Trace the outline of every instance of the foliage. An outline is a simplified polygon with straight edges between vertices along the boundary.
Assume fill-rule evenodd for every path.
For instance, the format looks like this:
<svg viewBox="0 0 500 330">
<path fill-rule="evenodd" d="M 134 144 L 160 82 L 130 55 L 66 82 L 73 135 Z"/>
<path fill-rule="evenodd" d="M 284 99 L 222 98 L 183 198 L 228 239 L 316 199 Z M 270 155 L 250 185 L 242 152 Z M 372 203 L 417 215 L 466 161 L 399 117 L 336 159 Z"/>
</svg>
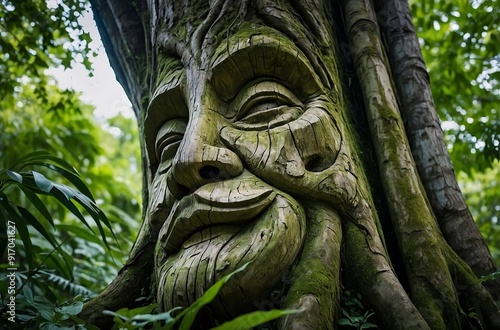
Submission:
<svg viewBox="0 0 500 330">
<path fill-rule="evenodd" d="M 353 293 L 349 290 L 344 290 L 342 297 L 342 313 L 343 317 L 338 320 L 337 324 L 341 326 L 340 329 L 353 329 L 351 328 L 360 329 L 378 329 L 378 326 L 376 324 L 374 313 L 372 310 L 368 309 L 362 304 L 361 299 L 361 295 Z"/>
<path fill-rule="evenodd" d="M 492 168 L 487 169 L 483 172 L 473 171 L 469 174 L 463 173 L 459 173 L 458 177 L 461 183 L 461 188 L 464 193 L 471 208 L 471 211 L 482 234 L 488 244 L 493 257 L 498 265 L 500 265 L 500 194 L 498 193 L 500 184 L 500 161 L 497 160 L 492 163 Z"/>
<path fill-rule="evenodd" d="M 129 330 L 142 329 L 146 327 L 152 327 L 152 329 L 173 329 L 176 324 L 180 323 L 179 330 L 186 330 L 190 329 L 200 309 L 213 301 L 223 285 L 235 274 L 242 271 L 247 267 L 248 263 L 233 272 L 221 278 L 198 299 L 192 304 L 183 310 L 174 317 L 172 315 L 182 308 L 177 307 L 167 312 L 158 314 L 151 314 L 156 307 L 156 304 L 149 305 L 131 310 L 124 308 L 116 312 L 105 311 L 105 314 L 113 315 L 115 324 L 114 329 L 127 329 Z M 270 311 L 259 311 L 242 315 L 217 327 L 212 330 L 249 330 L 257 326 L 282 316 L 299 312 L 295 310 L 272 310 Z"/>
<path fill-rule="evenodd" d="M 6 225 L 12 223 L 12 244 L 15 240 L 15 229 L 17 229 L 26 253 L 26 260 L 31 270 L 34 266 L 32 242 L 28 228 L 28 224 L 34 227 L 59 253 L 71 272 L 71 257 L 59 248 L 57 241 L 52 233 L 45 228 L 55 227 L 53 218 L 38 195 L 49 195 L 55 198 L 69 210 L 84 224 L 92 231 L 92 228 L 80 211 L 71 200 L 77 201 L 90 215 L 99 229 L 103 241 L 107 246 L 106 237 L 103 228 L 103 224 L 111 229 L 110 223 L 102 211 L 98 208 L 92 195 L 79 176 L 78 172 L 63 159 L 53 156 L 43 151 L 31 153 L 20 159 L 7 169 L 0 168 L 0 204 L 4 207 L 0 212 L 0 235 L 7 237 L 7 229 Z M 10 202 L 8 196 L 4 193 L 11 185 L 16 187 L 20 190 L 43 217 L 45 221 L 39 220 L 28 209 Z M 42 174 L 33 170 L 27 171 L 29 167 L 42 166 L 58 173 L 76 186 L 78 190 L 66 185 L 49 180 Z M 0 254 L 3 255 L 7 246 L 6 238 L 0 246 Z M 7 221 L 13 219 L 15 221 Z"/>
<path fill-rule="evenodd" d="M 70 319 L 77 321 L 76 314 L 80 312 L 84 302 L 79 301 L 70 305 L 58 303 L 66 291 L 71 296 L 82 294 L 88 297 L 95 294 L 83 286 L 73 282 L 75 259 L 68 250 L 67 238 L 61 243 L 54 231 L 49 230 L 55 228 L 55 222 L 50 212 L 51 204 L 41 200 L 39 195 L 46 195 L 54 197 L 80 221 L 88 227 L 89 234 L 85 235 L 85 230 L 76 226 L 81 231 L 76 231 L 76 236 L 91 237 L 91 241 L 106 245 L 105 255 L 110 248 L 106 241 L 112 232 L 109 221 L 96 204 L 91 193 L 74 168 L 61 158 L 55 157 L 43 151 L 28 154 L 12 164 L 9 169 L 0 169 L 0 223 L 2 240 L 1 255 L 3 256 L 7 243 L 9 244 L 9 267 L 17 267 L 16 278 L 18 285 L 16 289 L 16 308 L 21 313 L 16 313 L 17 319 L 24 329 L 54 328 Z M 48 179 L 38 172 L 26 169 L 37 166 L 52 171 L 73 184 L 77 189 Z M 30 203 L 37 217 L 25 207 L 8 200 L 12 191 L 19 192 L 26 198 L 25 203 Z M 70 200 L 75 199 L 90 215 L 89 219 L 85 218 L 78 208 Z M 15 236 L 16 232 L 16 228 L 23 243 L 23 249 L 19 249 Z M 7 297 L 2 296 L 2 310 L 7 307 Z M 2 292 L 7 292 L 7 283 L 2 283 Z M 95 226 L 100 231 L 101 240 L 95 231 Z M 88 223 L 91 218 L 93 222 L 93 227 Z M 8 317 L 3 311 L 1 317 Z M 26 270 L 24 260 L 28 266 Z M 108 229 L 105 233 L 104 228 Z"/>
<path fill-rule="evenodd" d="M 24 85 L 16 99 L 12 96 L 0 101 L 0 106 L 3 110 L 0 119 L 0 129 L 2 133 L 0 140 L 0 167 L 7 167 L 28 152 L 44 150 L 70 163 L 77 164 L 80 172 L 84 173 L 82 180 L 96 197 L 96 203 L 105 213 L 113 230 L 117 235 L 117 239 L 109 242 L 111 253 L 107 253 L 102 241 L 87 228 L 82 228 L 78 219 L 62 205 L 43 196 L 39 197 L 53 220 L 55 228 L 53 235 L 61 242 L 68 242 L 59 250 L 66 251 L 73 263 L 72 272 L 63 271 L 54 260 L 47 260 L 44 268 L 57 270 L 57 275 L 64 276 L 76 284 L 85 286 L 93 292 L 97 292 L 113 279 L 121 264 L 125 262 L 126 254 L 122 251 L 128 251 L 133 243 L 139 225 L 142 175 L 140 169 L 140 151 L 138 145 L 138 130 L 134 120 L 120 116 L 112 118 L 107 123 L 99 123 L 92 115 L 93 107 L 82 103 L 77 93 L 68 90 L 62 91 L 55 85 L 47 87 L 49 104 L 59 104 L 47 110 L 36 98 L 33 85 Z M 34 253 L 29 255 L 41 261 L 40 257 L 49 253 L 54 248 L 43 236 L 30 231 Z M 45 219 L 20 189 L 10 189 L 9 198 L 16 205 L 21 205 L 39 219 Z M 54 171 L 39 165 L 36 171 L 47 177 Z M 58 175 L 52 180 L 57 184 L 63 183 L 64 176 Z M 26 251 L 20 250 L 19 262 L 23 263 Z M 94 221 L 88 223 L 95 231 L 100 232 Z M 105 234 L 111 234 L 110 229 L 104 227 Z"/>
<path fill-rule="evenodd" d="M 74 319 L 75 314 L 62 301 L 81 295 L 87 299 L 101 290 L 115 277 L 118 270 L 125 261 L 139 227 L 142 180 L 136 121 L 118 116 L 104 123 L 96 120 L 92 114 L 94 107 L 81 103 L 79 94 L 71 90 L 61 90 L 47 74 L 46 68 L 56 66 L 71 67 L 77 60 L 91 71 L 90 35 L 83 31 L 77 19 L 89 6 L 86 0 L 52 1 L 37 0 L 17 1 L 2 0 L 0 8 L 0 68 L 3 74 L 0 78 L 0 168 L 10 169 L 2 171 L 2 206 L 0 212 L 10 219 L 1 219 L 3 227 L 10 220 L 15 220 L 23 245 L 16 241 L 17 282 L 16 309 L 26 311 L 25 315 L 17 313 L 22 328 L 41 328 L 63 326 L 68 318 Z M 41 156 L 40 149 L 58 158 L 39 160 L 30 168 L 18 163 L 18 169 L 9 167 L 27 153 L 36 152 Z M 99 216 L 98 221 L 84 213 L 71 202 L 76 201 L 93 214 Z M 99 236 L 111 237 L 112 230 L 117 234 L 116 239 L 108 240 L 107 246 Z M 68 163 L 77 164 L 79 171 L 84 174 L 82 179 Z M 109 222 L 100 222 L 106 218 L 97 206 L 106 213 Z M 5 283 L 1 281 L 0 292 L 7 292 L 4 287 Z M 2 306 L 8 297 L 2 295 Z M 3 235 L 0 243 L 8 242 Z"/>
<path fill-rule="evenodd" d="M 410 1 L 415 25 L 421 42 L 423 55 L 429 71 L 433 96 L 440 116 L 454 167 L 457 173 L 457 178 L 463 191 L 472 214 L 498 265 L 500 261 L 500 201 L 498 190 L 500 179 L 500 95 L 499 83 L 500 77 L 500 14 L 497 0 L 455 1 L 434 0 L 430 1 Z"/>
<path fill-rule="evenodd" d="M 32 168 L 37 174 L 29 172 L 22 174 L 23 183 L 31 183 L 31 188 L 38 188 L 34 175 L 47 184 L 57 187 L 83 201 L 85 195 L 96 196 L 95 203 L 108 216 L 110 229 L 105 225 L 100 228 L 91 216 L 86 216 L 76 209 L 89 226 L 81 226 L 82 219 L 76 216 L 48 192 L 30 197 L 23 191 L 21 182 L 15 180 L 24 170 L 16 169 L 12 172 L 3 172 L 10 184 L 3 193 L 9 196 L 10 205 L 17 205 L 13 210 L 31 222 L 30 226 L 17 228 L 23 230 L 22 238 L 30 237 L 31 248 L 16 248 L 16 260 L 18 264 L 19 287 L 29 286 L 35 297 L 49 301 L 46 306 L 60 307 L 62 301 L 72 299 L 77 293 L 89 297 L 100 291 L 115 277 L 118 270 L 125 261 L 136 235 L 140 224 L 141 177 L 137 127 L 134 120 L 119 115 L 105 123 L 99 122 L 92 115 L 93 107 L 81 103 L 78 94 L 70 90 L 62 91 L 55 85 L 46 85 L 46 103 L 39 102 L 33 85 L 23 84 L 18 93 L 0 100 L 1 115 L 0 120 L 0 168 L 8 167 L 23 157 L 25 153 L 43 150 L 57 156 L 64 165 L 48 161 L 45 167 L 41 161 Z M 75 176 L 74 169 L 68 163 L 79 164 L 79 169 L 84 175 L 75 187 L 88 195 L 78 194 L 74 188 L 67 185 L 69 181 L 63 176 Z M 99 237 L 103 233 L 110 238 L 112 231 L 116 233 L 116 239 L 109 240 L 107 247 Z M 26 300 L 21 291 L 16 301 L 21 304 Z M 67 205 L 72 202 L 63 198 Z M 50 183 L 42 178 L 51 178 Z M 6 242 L 3 236 L 1 242 Z"/>
<path fill-rule="evenodd" d="M 91 325 L 84 325 L 84 321 L 76 316 L 81 312 L 85 300 L 83 296 L 77 296 L 71 301 L 66 302 L 62 304 L 55 304 L 41 295 L 35 295 L 29 286 L 24 286 L 22 290 L 16 297 L 16 306 L 17 310 L 16 314 L 18 322 L 11 324 L 11 329 L 25 329 L 29 330 L 48 329 L 83 329 L 92 330 L 97 328 Z"/>
<path fill-rule="evenodd" d="M 90 35 L 84 31 L 78 22 L 78 18 L 88 6 L 88 2 L 84 0 L 51 1 L 39 0 L 16 1 L 2 0 L 0 14 L 0 73 L 0 100 L 18 93 L 27 81 L 35 87 L 36 98 L 41 102 L 45 103 L 48 93 L 47 89 L 50 78 L 44 73 L 48 67 L 61 65 L 65 68 L 71 67 L 73 61 L 77 60 L 83 63 L 87 69 L 91 69 L 89 44 L 91 40 Z"/>
<path fill-rule="evenodd" d="M 482 276 L 479 280 L 479 282 L 484 282 L 494 280 L 500 278 L 500 270 L 497 270 L 497 271 L 485 276 Z"/>
<path fill-rule="evenodd" d="M 444 127 L 452 154 L 455 170 L 468 172 L 472 169 L 483 170 L 491 165 L 494 159 L 498 159 L 500 152 L 500 91 L 499 87 L 500 71 L 500 16 L 497 0 L 478 0 L 470 1 L 464 0 L 452 2 L 440 0 L 412 1 L 411 7 L 417 32 L 421 40 L 422 50 L 429 72 L 432 90 L 438 112 L 445 123 Z"/>
</svg>

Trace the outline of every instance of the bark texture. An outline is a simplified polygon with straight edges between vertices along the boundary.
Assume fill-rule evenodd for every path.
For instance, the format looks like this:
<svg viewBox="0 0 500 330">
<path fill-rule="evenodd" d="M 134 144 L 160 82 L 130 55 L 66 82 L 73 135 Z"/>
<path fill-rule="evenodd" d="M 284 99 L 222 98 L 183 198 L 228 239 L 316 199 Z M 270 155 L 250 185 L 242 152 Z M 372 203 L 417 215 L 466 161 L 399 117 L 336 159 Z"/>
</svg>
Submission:
<svg viewBox="0 0 500 330">
<path fill-rule="evenodd" d="M 484 276 L 497 270 L 487 246 L 478 229 L 466 204 L 465 199 L 459 188 L 446 146 L 444 138 L 431 93 L 428 74 L 422 56 L 417 36 L 412 21 L 407 1 L 380 0 L 376 3 L 378 21 L 387 44 L 393 76 L 395 82 L 400 103 L 400 109 L 417 168 L 431 205 L 444 237 L 456 253 L 472 268 L 476 275 Z M 500 294 L 500 279 L 485 283 L 497 300 Z"/>
<path fill-rule="evenodd" d="M 491 295 L 477 280 L 470 266 L 479 274 L 494 269 L 477 231 L 462 232 L 473 224 L 458 187 L 443 142 L 413 27 L 408 19 L 407 4 L 379 0 L 378 9 L 391 6 L 383 32 L 388 41 L 384 45 L 372 0 L 333 1 L 309 0 L 283 1 L 189 1 L 136 1 L 92 0 L 92 5 L 111 63 L 133 103 L 141 129 L 145 179 L 144 222 L 129 262 L 110 287 L 84 308 L 81 317 L 106 329 L 111 321 L 101 316 L 98 311 L 134 305 L 137 297 L 154 295 L 161 311 L 193 303 L 215 281 L 249 261 L 250 266 L 227 283 L 210 308 L 211 321 L 198 320 L 202 328 L 252 310 L 267 308 L 296 308 L 304 311 L 276 322 L 276 329 L 336 329 L 343 286 L 359 293 L 376 314 L 381 329 L 467 329 L 467 313 L 473 308 L 483 326 L 500 329 L 500 315 Z M 352 94 L 362 95 L 362 100 L 349 99 Z"/>
</svg>

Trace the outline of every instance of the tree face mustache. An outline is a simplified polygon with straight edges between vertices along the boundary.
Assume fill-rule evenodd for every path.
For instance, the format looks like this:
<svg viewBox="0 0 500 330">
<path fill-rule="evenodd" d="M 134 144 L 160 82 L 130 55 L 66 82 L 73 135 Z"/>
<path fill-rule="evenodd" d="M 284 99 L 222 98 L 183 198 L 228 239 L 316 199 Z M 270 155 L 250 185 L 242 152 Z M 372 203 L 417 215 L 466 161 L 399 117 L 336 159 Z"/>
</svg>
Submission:
<svg viewBox="0 0 500 330">
<path fill-rule="evenodd" d="M 257 217 L 269 206 L 276 196 L 274 189 L 246 171 L 243 174 L 234 179 L 210 183 L 199 188 L 193 193 L 176 202 L 173 207 L 168 218 L 159 233 L 159 241 L 169 255 L 177 252 L 185 240 L 196 232 L 211 227 L 223 225 L 229 225 L 240 226 L 251 221 Z"/>
<path fill-rule="evenodd" d="M 221 277 L 233 271 L 243 264 L 251 262 L 247 269 L 236 277 L 222 289 L 212 307 L 215 318 L 224 319 L 255 309 L 255 304 L 268 295 L 287 273 L 301 249 L 306 229 L 305 213 L 301 206 L 292 198 L 284 194 L 273 193 L 267 196 L 274 196 L 263 212 L 246 224 L 231 225 L 222 223 L 208 227 L 196 232 L 184 241 L 178 252 L 157 260 L 156 266 L 158 281 L 158 301 L 164 311 L 177 306 L 187 306 L 198 298 Z M 163 247 L 158 242 L 157 251 Z"/>
</svg>

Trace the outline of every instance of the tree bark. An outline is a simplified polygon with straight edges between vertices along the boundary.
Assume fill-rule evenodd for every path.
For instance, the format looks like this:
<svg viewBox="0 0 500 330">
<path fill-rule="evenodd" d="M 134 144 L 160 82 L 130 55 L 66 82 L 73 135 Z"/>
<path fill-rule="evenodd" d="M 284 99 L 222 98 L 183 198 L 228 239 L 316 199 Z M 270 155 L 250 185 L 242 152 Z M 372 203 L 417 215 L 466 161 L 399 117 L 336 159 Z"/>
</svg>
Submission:
<svg viewBox="0 0 500 330">
<path fill-rule="evenodd" d="M 476 229 L 465 232 L 473 223 L 455 179 L 439 126 L 423 64 L 406 3 L 391 5 L 383 32 L 388 42 L 383 45 L 373 1 L 361 0 L 333 2 L 317 0 L 275 1 L 253 0 L 183 1 L 137 1 L 91 0 L 96 20 L 116 75 L 132 101 L 141 131 L 145 181 L 144 222 L 129 261 L 117 278 L 103 293 L 86 305 L 80 317 L 105 329 L 112 322 L 99 312 L 134 306 L 138 297 L 153 294 L 161 311 L 191 303 L 219 278 L 249 260 L 250 266 L 225 286 L 210 308 L 214 324 L 251 310 L 266 308 L 296 308 L 304 311 L 278 321 L 277 329 L 334 329 L 341 314 L 342 287 L 359 292 L 376 315 L 379 326 L 389 329 L 461 329 L 468 321 L 466 316 L 472 307 L 484 326 L 500 329 L 500 314 L 491 295 L 478 281 L 468 264 L 479 274 L 492 270 L 493 265 Z M 349 99 L 349 88 L 362 95 L 361 116 L 353 115 L 360 100 Z M 344 71 L 356 69 L 355 84 L 350 84 Z M 378 2 L 379 14 L 393 2 Z M 341 57 L 339 50 L 347 50 L 349 57 Z"/>
<path fill-rule="evenodd" d="M 414 158 L 425 190 L 444 237 L 456 253 L 472 268 L 476 275 L 481 276 L 487 275 L 496 271 L 496 267 L 486 244 L 474 221 L 458 185 L 446 146 L 444 138 L 431 93 L 428 74 L 422 56 L 418 40 L 411 18 L 408 3 L 404 1 L 385 0 L 376 2 L 378 21 L 382 28 L 391 62 L 392 72 L 397 90 L 401 113 Z M 491 294 L 498 300 L 500 293 L 500 279 L 485 283 Z"/>
</svg>

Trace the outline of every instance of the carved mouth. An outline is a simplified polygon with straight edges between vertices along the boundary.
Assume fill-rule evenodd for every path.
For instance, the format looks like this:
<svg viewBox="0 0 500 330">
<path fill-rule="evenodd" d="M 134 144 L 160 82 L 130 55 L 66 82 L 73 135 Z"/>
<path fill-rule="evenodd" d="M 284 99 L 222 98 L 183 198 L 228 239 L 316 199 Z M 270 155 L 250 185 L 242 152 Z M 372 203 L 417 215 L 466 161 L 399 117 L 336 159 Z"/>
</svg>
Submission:
<svg viewBox="0 0 500 330">
<path fill-rule="evenodd" d="M 245 172 L 235 179 L 207 184 L 197 190 L 192 194 L 175 203 L 170 215 L 159 233 L 159 239 L 166 250 L 167 254 L 172 254 L 178 251 L 184 242 L 195 233 L 210 227 L 224 225 L 241 225 L 257 218 L 269 206 L 277 195 L 272 188 L 249 173 Z"/>
</svg>

